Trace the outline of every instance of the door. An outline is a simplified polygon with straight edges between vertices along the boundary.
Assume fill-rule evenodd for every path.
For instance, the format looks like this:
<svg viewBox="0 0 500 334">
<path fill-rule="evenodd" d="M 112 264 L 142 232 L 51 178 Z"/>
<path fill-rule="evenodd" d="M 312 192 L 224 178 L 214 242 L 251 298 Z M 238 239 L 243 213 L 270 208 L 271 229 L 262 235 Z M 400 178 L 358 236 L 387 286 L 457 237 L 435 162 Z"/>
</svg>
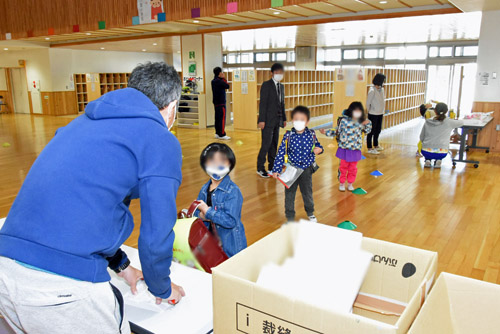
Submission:
<svg viewBox="0 0 500 334">
<path fill-rule="evenodd" d="M 25 68 L 11 68 L 10 71 L 11 78 L 12 92 L 14 112 L 17 113 L 30 113 L 28 93 L 28 88 L 26 76 Z"/>
</svg>

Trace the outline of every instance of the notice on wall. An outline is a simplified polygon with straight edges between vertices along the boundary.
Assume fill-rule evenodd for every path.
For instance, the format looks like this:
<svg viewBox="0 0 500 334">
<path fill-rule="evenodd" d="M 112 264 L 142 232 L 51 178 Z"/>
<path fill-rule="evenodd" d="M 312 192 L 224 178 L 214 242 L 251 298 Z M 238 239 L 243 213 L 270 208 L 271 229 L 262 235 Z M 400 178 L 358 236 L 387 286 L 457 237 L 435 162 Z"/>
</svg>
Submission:
<svg viewBox="0 0 500 334">
<path fill-rule="evenodd" d="M 336 70 L 336 81 L 344 81 L 345 77 L 344 74 L 344 70 L 341 68 L 340 68 Z"/>
<path fill-rule="evenodd" d="M 255 70 L 249 70 L 248 73 L 248 81 L 252 82 L 256 81 L 256 79 Z"/>
<path fill-rule="evenodd" d="M 241 94 L 244 95 L 248 95 L 248 83 L 242 83 L 241 86 Z"/>
<path fill-rule="evenodd" d="M 361 69 L 358 71 L 357 80 L 360 81 L 365 81 L 365 73 L 363 69 Z"/>
<path fill-rule="evenodd" d="M 479 80 L 481 84 L 481 85 L 486 86 L 490 85 L 489 84 L 490 74 L 487 72 L 480 72 L 479 75 Z"/>
<path fill-rule="evenodd" d="M 236 82 L 240 82 L 241 80 L 241 72 L 238 68 L 238 70 L 235 70 L 234 73 L 234 81 Z"/>
<path fill-rule="evenodd" d="M 244 82 L 248 82 L 248 71 L 246 70 L 242 70 L 241 73 L 241 81 Z"/>
<path fill-rule="evenodd" d="M 346 88 L 345 96 L 352 97 L 355 95 L 355 85 L 352 83 L 348 83 L 347 85 L 346 83 L 345 90 Z"/>
<path fill-rule="evenodd" d="M 139 20 L 140 24 L 149 23 L 153 23 L 158 22 L 158 14 L 163 13 L 164 11 L 164 7 L 163 0 L 137 0 L 137 6 L 139 15 Z"/>
</svg>

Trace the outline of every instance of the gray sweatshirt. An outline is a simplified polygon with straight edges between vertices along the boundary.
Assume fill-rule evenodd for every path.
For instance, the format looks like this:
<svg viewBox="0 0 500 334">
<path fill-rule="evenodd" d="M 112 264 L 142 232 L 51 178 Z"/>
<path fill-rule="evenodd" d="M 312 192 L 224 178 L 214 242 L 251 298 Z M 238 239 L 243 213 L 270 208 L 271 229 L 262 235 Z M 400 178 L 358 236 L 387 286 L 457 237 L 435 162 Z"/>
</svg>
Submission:
<svg viewBox="0 0 500 334">
<path fill-rule="evenodd" d="M 455 120 L 446 118 L 442 121 L 431 119 L 427 119 L 423 127 L 420 135 L 420 139 L 422 143 L 422 148 L 439 149 L 449 149 L 450 137 L 451 131 L 456 128 L 463 126 L 464 122 L 461 120 Z"/>
<path fill-rule="evenodd" d="M 367 99 L 366 108 L 369 114 L 376 115 L 383 115 L 385 110 L 385 94 L 384 89 L 383 87 L 379 89 L 375 88 L 376 87 L 371 87 L 368 93 Z"/>
</svg>

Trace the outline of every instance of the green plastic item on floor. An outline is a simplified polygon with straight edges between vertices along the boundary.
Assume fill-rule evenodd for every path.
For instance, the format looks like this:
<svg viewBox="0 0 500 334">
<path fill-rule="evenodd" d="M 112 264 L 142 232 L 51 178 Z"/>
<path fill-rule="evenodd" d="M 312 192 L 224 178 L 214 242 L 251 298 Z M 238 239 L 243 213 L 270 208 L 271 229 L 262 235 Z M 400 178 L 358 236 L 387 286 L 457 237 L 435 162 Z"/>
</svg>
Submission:
<svg viewBox="0 0 500 334">
<path fill-rule="evenodd" d="M 353 230 L 357 229 L 357 226 L 353 223 L 350 221 L 346 220 L 338 224 L 337 227 L 348 230 Z"/>
<path fill-rule="evenodd" d="M 1 145 L 6 148 L 11 146 L 11 144 L 7 142 L 5 142 Z"/>
<path fill-rule="evenodd" d="M 367 194 L 367 190 L 366 192 L 363 188 L 358 188 L 353 191 L 351 192 L 354 194 L 359 195 L 363 195 Z"/>
<path fill-rule="evenodd" d="M 239 139 L 236 143 L 236 145 L 241 146 L 243 145 L 243 142 L 240 140 Z"/>
</svg>

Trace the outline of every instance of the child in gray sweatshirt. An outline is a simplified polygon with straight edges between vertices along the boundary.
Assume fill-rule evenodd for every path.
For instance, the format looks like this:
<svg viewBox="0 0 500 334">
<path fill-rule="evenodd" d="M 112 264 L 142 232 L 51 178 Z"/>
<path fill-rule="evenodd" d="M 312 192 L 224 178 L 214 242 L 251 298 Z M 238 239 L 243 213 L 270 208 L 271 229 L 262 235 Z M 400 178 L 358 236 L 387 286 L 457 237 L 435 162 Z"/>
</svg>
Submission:
<svg viewBox="0 0 500 334">
<path fill-rule="evenodd" d="M 444 103 L 438 103 L 435 108 L 435 117 L 426 120 L 421 132 L 420 137 L 422 144 L 422 148 L 421 152 L 425 159 L 425 167 L 431 167 L 433 159 L 435 161 L 434 168 L 440 168 L 442 159 L 444 159 L 448 153 L 450 140 L 451 131 L 456 128 L 463 126 L 463 121 L 459 120 L 454 120 L 446 117 L 448 110 L 448 106 Z"/>
</svg>

